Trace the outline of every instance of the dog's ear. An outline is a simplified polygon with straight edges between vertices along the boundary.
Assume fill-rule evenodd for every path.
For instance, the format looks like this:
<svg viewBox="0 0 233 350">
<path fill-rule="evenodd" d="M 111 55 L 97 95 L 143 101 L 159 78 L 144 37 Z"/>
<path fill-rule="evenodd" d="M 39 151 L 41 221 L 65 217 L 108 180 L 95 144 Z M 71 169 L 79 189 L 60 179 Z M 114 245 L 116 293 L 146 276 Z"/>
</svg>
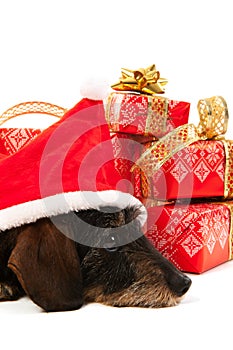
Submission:
<svg viewBox="0 0 233 350">
<path fill-rule="evenodd" d="M 15 248 L 13 250 L 9 259 L 8 266 L 13 270 L 25 291 L 32 300 L 46 311 L 59 311 L 72 310 L 80 308 L 83 302 L 82 293 L 82 281 L 78 254 L 75 247 L 75 243 L 60 232 L 52 223 L 49 219 L 42 219 L 35 223 L 26 226 L 19 235 Z"/>
</svg>

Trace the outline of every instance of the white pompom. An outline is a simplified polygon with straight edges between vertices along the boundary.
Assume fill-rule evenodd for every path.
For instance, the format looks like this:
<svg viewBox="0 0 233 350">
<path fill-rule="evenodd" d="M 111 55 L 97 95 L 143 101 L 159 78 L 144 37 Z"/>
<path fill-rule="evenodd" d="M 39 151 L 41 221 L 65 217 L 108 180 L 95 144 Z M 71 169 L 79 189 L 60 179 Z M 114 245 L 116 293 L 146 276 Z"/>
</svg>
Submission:
<svg viewBox="0 0 233 350">
<path fill-rule="evenodd" d="M 106 98 L 110 91 L 110 86 L 107 80 L 108 79 L 99 78 L 95 77 L 91 77 L 82 82 L 80 89 L 80 93 L 83 98 L 86 98 L 94 100 L 102 100 Z"/>
</svg>

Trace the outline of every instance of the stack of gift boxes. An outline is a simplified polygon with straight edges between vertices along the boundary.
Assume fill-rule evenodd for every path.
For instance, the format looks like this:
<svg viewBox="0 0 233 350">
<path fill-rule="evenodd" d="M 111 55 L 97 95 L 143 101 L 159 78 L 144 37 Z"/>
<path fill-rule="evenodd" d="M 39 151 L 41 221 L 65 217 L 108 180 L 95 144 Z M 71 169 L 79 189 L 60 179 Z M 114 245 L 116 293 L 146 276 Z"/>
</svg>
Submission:
<svg viewBox="0 0 233 350">
<path fill-rule="evenodd" d="M 141 94 L 112 92 L 109 96 L 106 106 L 106 118 L 110 127 L 115 159 L 115 165 L 123 178 L 133 184 L 132 193 L 142 201 L 143 197 L 141 182 L 141 175 L 140 171 L 135 170 L 132 177 L 132 167 L 144 151 L 145 147 L 175 128 L 182 124 L 187 122 L 189 113 L 190 105 L 189 103 L 171 100 L 155 96 L 149 96 Z"/>
<path fill-rule="evenodd" d="M 135 80 L 135 71 L 131 71 L 131 84 L 124 84 L 125 71 L 123 71 L 122 78 L 115 91 L 110 94 L 106 106 L 106 117 L 111 130 L 116 166 L 122 177 L 133 184 L 132 193 L 144 203 L 148 211 L 146 234 L 159 251 L 183 271 L 194 273 L 201 273 L 231 259 L 232 249 L 232 224 L 233 202 L 229 199 L 233 198 L 233 141 L 225 140 L 224 135 L 227 129 L 228 113 L 226 103 L 222 97 L 216 96 L 198 101 L 198 107 L 200 122 L 197 127 L 192 124 L 188 124 L 190 106 L 189 102 L 175 101 L 157 94 L 148 94 L 140 88 Z"/>
</svg>

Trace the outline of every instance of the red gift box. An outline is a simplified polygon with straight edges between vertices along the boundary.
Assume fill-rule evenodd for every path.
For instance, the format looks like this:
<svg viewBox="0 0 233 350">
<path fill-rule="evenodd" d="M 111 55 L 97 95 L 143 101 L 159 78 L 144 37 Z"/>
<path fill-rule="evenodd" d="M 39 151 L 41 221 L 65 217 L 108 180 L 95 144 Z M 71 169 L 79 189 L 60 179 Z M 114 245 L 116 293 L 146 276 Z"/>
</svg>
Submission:
<svg viewBox="0 0 233 350">
<path fill-rule="evenodd" d="M 167 98 L 155 95 L 151 96 L 141 94 L 129 93 L 124 93 L 112 92 L 109 96 L 106 108 L 106 118 L 112 131 L 138 135 L 144 135 L 159 138 L 163 136 L 175 128 L 188 122 L 190 103 L 186 102 L 172 100 Z"/>
<path fill-rule="evenodd" d="M 41 129 L 25 128 L 0 128 L 0 152 L 1 154 L 10 155 L 16 152 L 24 146 L 26 145 L 33 139 L 43 131 Z"/>
<path fill-rule="evenodd" d="M 111 133 L 111 139 L 113 147 L 113 154 L 115 158 L 114 163 L 115 163 L 115 167 L 122 177 L 122 181 L 127 182 L 128 191 L 140 200 L 142 198 L 141 189 L 141 176 L 140 171 L 131 172 L 132 167 L 136 161 L 140 156 L 142 152 L 143 147 L 141 143 L 141 139 L 140 136 L 135 135 L 130 135 L 122 133 Z"/>
<path fill-rule="evenodd" d="M 233 198 L 232 183 L 232 171 L 231 156 L 233 145 L 233 141 L 221 141 L 207 140 L 205 141 L 198 141 L 193 143 L 175 154 L 160 167 L 151 177 L 142 172 L 141 184 L 143 197 L 162 200 L 171 200 L 185 198 L 197 198 L 220 197 Z M 152 144 L 148 143 L 146 149 Z"/>
<path fill-rule="evenodd" d="M 233 202 L 224 202 L 221 203 L 177 204 L 171 204 L 160 206 L 155 205 L 148 208 L 148 219 L 147 224 L 148 230 L 146 235 L 158 250 L 181 270 L 186 272 L 197 273 L 201 273 L 229 260 L 231 257 L 231 207 Z"/>
</svg>

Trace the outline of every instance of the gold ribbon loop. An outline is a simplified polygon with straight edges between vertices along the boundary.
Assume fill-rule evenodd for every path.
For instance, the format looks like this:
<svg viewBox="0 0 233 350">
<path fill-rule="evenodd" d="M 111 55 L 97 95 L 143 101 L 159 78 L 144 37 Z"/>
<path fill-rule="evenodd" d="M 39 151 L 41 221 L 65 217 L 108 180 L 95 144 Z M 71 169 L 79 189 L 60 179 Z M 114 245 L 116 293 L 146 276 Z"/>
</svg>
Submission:
<svg viewBox="0 0 233 350">
<path fill-rule="evenodd" d="M 197 108 L 199 113 L 200 120 L 199 124 L 197 128 L 198 132 L 201 137 L 205 136 L 208 139 L 218 138 L 222 138 L 227 131 L 228 121 L 229 116 L 228 115 L 228 110 L 226 102 L 224 98 L 220 96 L 215 96 L 213 97 L 199 100 Z"/>
<path fill-rule="evenodd" d="M 114 90 L 121 91 L 132 91 L 144 93 L 150 95 L 152 95 L 156 93 L 161 94 L 165 92 L 164 86 L 169 82 L 165 78 L 160 78 L 160 73 L 156 69 L 154 64 L 146 68 L 140 68 L 136 70 L 132 70 L 124 68 L 121 69 L 121 75 L 122 75 L 117 83 L 111 86 Z"/>
</svg>

